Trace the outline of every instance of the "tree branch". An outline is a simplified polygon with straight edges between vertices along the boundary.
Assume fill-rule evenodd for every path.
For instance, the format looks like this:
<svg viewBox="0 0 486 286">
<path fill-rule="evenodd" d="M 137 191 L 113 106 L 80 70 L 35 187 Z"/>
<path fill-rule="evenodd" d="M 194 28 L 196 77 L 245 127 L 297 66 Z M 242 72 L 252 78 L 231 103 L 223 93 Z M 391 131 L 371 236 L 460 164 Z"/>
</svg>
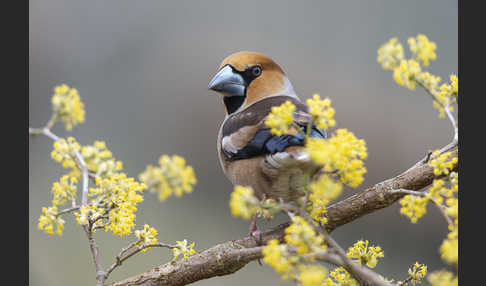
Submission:
<svg viewBox="0 0 486 286">
<path fill-rule="evenodd" d="M 185 260 L 170 262 L 125 280 L 112 284 L 114 286 L 142 285 L 146 286 L 165 285 L 184 285 L 216 276 L 222 276 L 234 273 L 243 267 L 249 262 L 263 257 L 261 251 L 263 247 L 258 245 L 252 237 L 246 237 L 239 240 L 220 243 L 198 254 L 189 257 Z M 433 173 L 433 168 L 428 166 L 428 162 L 433 156 L 428 155 L 404 172 L 397 176 L 375 185 L 359 193 L 328 207 L 326 214 L 328 221 L 325 226 L 327 232 L 331 232 L 338 227 L 351 222 L 363 216 L 391 205 L 407 194 L 392 191 L 399 189 L 418 191 L 431 184 L 436 177 Z M 262 234 L 262 243 L 265 244 L 271 239 L 283 240 L 284 230 L 290 224 L 284 223 L 269 231 Z M 441 149 L 441 153 L 451 152 L 453 158 L 458 156 L 458 141 L 454 141 Z M 456 164 L 454 170 L 458 169 Z"/>
</svg>

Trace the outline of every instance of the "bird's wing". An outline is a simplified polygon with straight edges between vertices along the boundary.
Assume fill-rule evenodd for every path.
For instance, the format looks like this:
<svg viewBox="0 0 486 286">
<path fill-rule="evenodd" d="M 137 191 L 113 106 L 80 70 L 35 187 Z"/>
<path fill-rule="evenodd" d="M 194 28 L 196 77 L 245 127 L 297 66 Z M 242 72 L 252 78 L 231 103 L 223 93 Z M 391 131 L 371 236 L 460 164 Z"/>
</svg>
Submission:
<svg viewBox="0 0 486 286">
<path fill-rule="evenodd" d="M 288 100 L 292 102 L 296 107 L 294 114 L 294 120 L 302 131 L 306 132 L 308 127 L 310 116 L 307 112 L 307 106 L 294 97 L 286 96 L 274 96 L 262 100 L 251 105 L 244 110 L 232 115 L 226 119 L 222 129 L 222 133 L 221 148 L 227 159 L 232 160 L 244 159 L 267 154 L 275 154 L 284 152 L 288 148 L 292 146 L 304 146 L 304 138 L 296 128 L 291 129 L 291 134 L 279 136 L 272 134 L 269 128 L 265 125 L 265 121 L 273 106 L 278 106 Z M 310 137 L 326 138 L 326 131 L 315 128 L 317 126 L 312 126 Z M 287 164 L 290 158 L 283 155 L 279 155 L 276 160 L 282 160 L 285 156 Z"/>
</svg>

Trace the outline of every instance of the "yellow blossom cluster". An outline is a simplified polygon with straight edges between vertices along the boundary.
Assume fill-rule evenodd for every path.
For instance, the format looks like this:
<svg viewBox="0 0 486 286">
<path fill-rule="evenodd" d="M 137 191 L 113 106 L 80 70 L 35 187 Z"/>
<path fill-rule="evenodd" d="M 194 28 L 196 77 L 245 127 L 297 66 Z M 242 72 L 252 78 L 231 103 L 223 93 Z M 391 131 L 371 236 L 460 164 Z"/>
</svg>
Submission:
<svg viewBox="0 0 486 286">
<path fill-rule="evenodd" d="M 66 130 L 71 131 L 74 126 L 85 121 L 85 114 L 84 105 L 80 98 L 78 91 L 74 88 L 71 88 L 65 84 L 54 87 L 54 94 L 51 99 L 52 106 L 54 113 L 55 119 L 60 118 L 63 123 L 64 123 Z"/>
<path fill-rule="evenodd" d="M 152 245 L 157 243 L 158 242 L 156 236 L 158 234 L 157 230 L 151 227 L 147 224 L 145 224 L 143 229 L 141 230 L 135 230 L 134 234 L 139 240 L 139 242 L 135 244 L 137 247 L 144 246 Z M 151 249 L 151 247 L 148 247 L 143 249 L 142 248 L 141 252 L 145 252 Z"/>
<path fill-rule="evenodd" d="M 105 212 L 105 210 L 94 205 L 89 204 L 91 205 L 84 205 L 80 207 L 80 211 L 75 213 L 76 218 L 76 222 L 81 225 L 86 225 L 89 223 L 93 223 L 95 227 L 97 226 L 101 226 L 102 222 L 101 218 Z M 93 232 L 97 231 L 93 228 Z"/>
<path fill-rule="evenodd" d="M 359 285 L 357 281 L 342 267 L 337 267 L 337 268 L 333 270 L 330 274 L 330 275 L 335 281 L 335 283 L 331 284 L 327 284 L 329 285 L 350 286 L 357 286 Z"/>
<path fill-rule="evenodd" d="M 365 265 L 373 269 L 378 263 L 378 258 L 385 256 L 380 246 L 368 246 L 369 244 L 368 240 L 364 241 L 359 239 L 353 246 L 348 249 L 347 256 L 357 263 L 361 265 Z M 345 270 L 344 267 L 336 267 L 330 274 L 330 278 L 325 281 L 321 286 L 359 286 L 358 282 L 352 277 L 350 273 Z M 390 282 L 394 280 L 389 280 L 384 277 L 380 275 L 383 280 Z"/>
<path fill-rule="evenodd" d="M 325 174 L 320 176 L 317 180 L 311 182 L 309 186 L 311 193 L 309 196 L 309 200 L 313 203 L 317 205 L 328 205 L 331 201 L 335 199 L 341 194 L 342 188 L 342 184 L 331 179 L 332 178 Z"/>
<path fill-rule="evenodd" d="M 38 229 L 43 230 L 47 233 L 53 235 L 54 233 L 54 224 L 56 227 L 56 234 L 61 235 L 64 227 L 64 223 L 65 221 L 58 215 L 58 211 L 57 206 L 53 206 L 48 208 L 44 207 L 43 206 L 42 211 L 44 215 L 41 215 L 38 222 Z"/>
<path fill-rule="evenodd" d="M 271 266 L 277 273 L 282 274 L 282 279 L 287 280 L 289 277 L 289 273 L 291 272 L 293 265 L 296 261 L 296 257 L 290 255 L 285 244 L 279 244 L 279 241 L 276 239 L 271 239 L 267 244 L 262 251 L 263 257 L 264 262 Z"/>
<path fill-rule="evenodd" d="M 292 224 L 285 229 L 285 236 L 284 238 L 286 242 L 296 248 L 298 254 L 305 254 L 313 252 L 327 249 L 327 246 L 324 242 L 324 236 L 323 236 L 315 231 L 312 225 L 311 225 L 303 218 L 295 215 L 292 219 Z"/>
<path fill-rule="evenodd" d="M 166 199 L 174 193 L 178 198 L 184 194 L 182 193 L 191 193 L 197 181 L 192 167 L 187 165 L 184 158 L 177 155 L 170 156 L 166 155 L 162 155 L 159 160 L 159 166 L 155 167 L 151 165 L 147 166 L 146 170 L 139 175 L 139 179 L 147 185 L 148 185 L 151 192 L 157 192 L 161 201 Z"/>
<path fill-rule="evenodd" d="M 450 75 L 449 80 L 450 78 L 450 83 L 444 83 L 439 87 L 441 88 L 429 89 L 434 91 L 434 99 L 433 104 L 434 108 L 438 109 L 440 118 L 445 117 L 445 108 L 448 108 L 450 112 L 454 111 L 453 105 L 450 105 L 457 100 L 458 90 L 458 77 L 455 75 Z"/>
<path fill-rule="evenodd" d="M 378 49 L 378 53 L 377 62 L 381 64 L 384 69 L 394 71 L 394 78 L 397 83 L 402 86 L 405 86 L 411 90 L 414 90 L 417 84 L 417 79 L 427 77 L 436 87 L 441 78 L 435 77 L 431 78 L 429 73 L 425 74 L 422 73 L 419 61 L 422 61 L 425 66 L 429 66 L 429 60 L 435 60 L 436 56 L 435 52 L 436 44 L 428 40 L 428 39 L 425 35 L 419 34 L 416 38 L 412 37 L 408 39 L 409 47 L 414 57 L 408 60 L 404 58 L 403 46 L 399 43 L 397 38 L 392 38 Z"/>
<path fill-rule="evenodd" d="M 285 103 L 279 106 L 273 106 L 270 113 L 267 118 L 265 122 L 266 126 L 271 127 L 271 133 L 279 136 L 283 135 L 287 133 L 289 129 L 289 125 L 293 122 L 293 113 L 296 109 L 295 105 L 290 102 L 291 101 L 286 101 Z"/>
<path fill-rule="evenodd" d="M 450 264 L 454 264 L 457 265 L 458 261 L 458 230 L 457 226 L 454 226 L 452 230 L 453 231 L 450 231 L 447 237 L 443 242 L 440 247 L 440 251 L 441 257 L 442 259 Z"/>
<path fill-rule="evenodd" d="M 56 233 L 61 236 L 64 225 L 64 221 L 58 213 L 58 206 L 62 206 L 69 200 L 75 203 L 75 200 L 77 188 L 77 179 L 66 175 L 61 177 L 60 181 L 53 183 L 51 190 L 53 197 L 52 202 L 52 206 L 47 208 L 43 206 L 42 210 L 43 214 L 39 218 L 38 228 L 45 231 L 47 233 L 53 235 L 54 233 L 53 229 L 55 224 L 57 228 Z"/>
<path fill-rule="evenodd" d="M 327 222 L 327 218 L 323 216 L 326 211 L 326 207 L 331 201 L 335 199 L 341 194 L 342 190 L 342 184 L 334 180 L 326 174 L 320 176 L 317 180 L 312 181 L 309 185 L 310 194 L 309 199 L 312 205 L 311 204 L 310 216 L 316 221 L 323 225 Z"/>
<path fill-rule="evenodd" d="M 431 198 L 435 200 L 434 202 L 438 204 L 443 204 L 444 200 L 444 196 L 446 199 L 446 201 L 454 198 L 453 195 L 458 190 L 457 185 L 451 185 L 451 188 L 447 188 L 447 185 L 444 179 L 435 179 L 432 184 L 427 193 L 427 198 Z M 458 173 L 453 172 L 456 174 Z"/>
<path fill-rule="evenodd" d="M 410 50 L 414 56 L 414 58 L 423 62 L 424 66 L 429 66 L 429 60 L 435 60 L 436 58 L 435 49 L 436 51 L 436 44 L 430 41 L 426 36 L 422 34 L 418 34 L 416 38 L 412 37 L 408 39 L 408 42 Z"/>
<path fill-rule="evenodd" d="M 312 160 L 316 163 L 323 166 L 323 170 L 326 172 L 333 172 L 338 171 L 341 182 L 355 188 L 364 180 L 363 176 L 366 172 L 366 168 L 365 168 L 362 160 L 367 158 L 367 151 L 365 141 L 361 139 L 357 139 L 354 134 L 346 129 L 336 129 L 336 135 L 328 139 L 308 138 L 305 146 Z"/>
<path fill-rule="evenodd" d="M 51 153 L 51 158 L 60 163 L 62 162 L 62 166 L 66 169 L 73 169 L 69 175 L 79 179 L 81 176 L 81 172 L 76 164 L 76 157 L 73 151 L 78 151 L 82 157 L 85 164 L 88 169 L 88 171 L 94 173 L 96 177 L 103 176 L 109 176 L 114 174 L 117 172 L 122 170 L 123 166 L 122 162 L 117 160 L 112 156 L 112 152 L 106 147 L 106 143 L 103 141 L 95 141 L 93 145 L 82 146 L 72 137 L 68 137 L 67 139 L 61 138 L 53 143 L 53 150 Z"/>
<path fill-rule="evenodd" d="M 322 286 L 327 279 L 328 269 L 320 265 L 316 264 L 312 264 L 308 265 L 302 264 L 298 266 L 299 275 L 297 280 L 301 286 Z"/>
<path fill-rule="evenodd" d="M 451 152 L 446 152 L 440 155 L 439 151 L 433 151 L 434 159 L 431 160 L 428 165 L 433 168 L 434 175 L 438 176 L 442 175 L 446 175 L 448 179 L 435 179 L 424 197 L 408 195 L 400 200 L 402 207 L 400 212 L 410 218 L 413 224 L 426 212 L 426 203 L 430 200 L 437 204 L 448 218 L 448 227 L 450 231 L 447 237 L 440 246 L 440 250 L 441 258 L 448 263 L 457 265 L 458 261 L 458 199 L 457 195 L 458 191 L 458 173 L 452 171 L 457 162 L 457 157 L 451 158 Z M 440 276 L 436 272 L 436 276 L 429 275 L 429 281 L 433 285 L 443 285 L 441 284 L 434 284 L 430 281 L 442 281 Z M 446 277 L 447 282 L 443 283 L 454 283 L 452 280 Z"/>
<path fill-rule="evenodd" d="M 100 201 L 104 203 L 104 207 L 108 212 L 108 221 L 105 225 L 105 231 L 112 231 L 116 235 L 124 236 L 131 233 L 132 228 L 134 227 L 135 213 L 137 209 L 137 204 L 143 201 L 142 193 L 146 188 L 145 184 L 137 182 L 132 178 L 128 177 L 123 173 L 116 174 L 103 179 L 99 178 L 96 181 L 97 187 L 89 189 L 89 197 L 95 197 L 92 202 Z"/>
<path fill-rule="evenodd" d="M 428 202 L 429 198 L 425 197 L 421 197 L 412 195 L 405 195 L 399 202 L 401 206 L 400 213 L 406 216 L 410 219 L 412 223 L 416 223 L 427 211 L 426 207 Z"/>
<path fill-rule="evenodd" d="M 441 271 L 436 271 L 428 275 L 427 279 L 429 283 L 433 286 L 458 286 L 458 277 L 456 276 L 452 273 L 448 271 L 444 270 L 439 270 Z"/>
<path fill-rule="evenodd" d="M 335 110 L 331 106 L 331 100 L 328 98 L 321 100 L 319 94 L 314 94 L 312 99 L 307 99 L 306 103 L 309 108 L 309 114 L 313 117 L 313 121 L 319 129 L 327 129 L 331 127 L 335 126 L 336 122 L 334 119 Z"/>
<path fill-rule="evenodd" d="M 408 270 L 408 273 L 411 278 L 412 285 L 416 285 L 417 283 L 421 283 L 422 279 L 426 276 L 427 272 L 427 266 L 423 264 L 416 262 L 412 267 L 412 268 Z"/>
<path fill-rule="evenodd" d="M 311 257 L 307 259 L 300 255 L 310 254 L 327 249 L 323 236 L 315 231 L 313 227 L 300 216 L 293 216 L 291 225 L 285 229 L 285 235 L 284 239 L 287 244 L 280 244 L 277 239 L 270 240 L 265 247 L 262 252 L 264 256 L 264 262 L 268 264 L 285 280 L 291 278 L 297 281 L 301 285 L 314 286 L 321 286 L 327 279 L 328 270 L 324 267 L 317 264 L 309 264 L 303 262 L 311 262 L 315 260 Z"/>
<path fill-rule="evenodd" d="M 416 80 L 424 86 L 429 90 L 437 90 L 438 87 L 441 81 L 441 77 L 440 76 L 436 76 L 428 72 L 423 72 L 416 74 Z"/>
<path fill-rule="evenodd" d="M 61 236 L 65 221 L 60 216 L 69 212 L 74 212 L 77 224 L 81 225 L 94 234 L 99 227 L 116 235 L 123 236 L 131 233 L 135 225 L 135 214 L 138 204 L 143 201 L 142 193 L 148 186 L 144 183 L 140 183 L 120 172 L 123 168 L 122 162 L 115 159 L 104 141 L 96 141 L 91 145 L 82 146 L 72 137 L 57 139 L 53 133 L 48 134 L 55 123 L 61 120 L 69 131 L 76 125 L 84 121 L 84 105 L 81 101 L 77 90 L 64 84 L 56 87 L 52 99 L 53 114 L 51 119 L 41 131 L 28 132 L 32 134 L 44 134 L 55 140 L 51 157 L 66 169 L 71 169 L 70 173 L 61 177 L 60 181 L 54 183 L 51 190 L 53 195 L 52 206 L 42 208 L 42 214 L 39 219 L 38 228 L 51 235 L 55 232 Z M 140 175 L 141 180 L 150 181 L 151 187 L 158 187 L 160 191 L 159 198 L 164 199 L 172 194 L 180 196 L 184 193 L 190 193 L 196 180 L 192 167 L 185 165 L 185 161 L 182 157 L 176 156 L 171 157 L 164 155 L 159 160 L 160 166 L 156 168 L 149 166 L 150 170 Z M 139 241 L 131 245 L 141 248 L 142 253 L 150 250 L 157 242 L 157 231 L 145 223 L 144 228 L 133 232 Z M 95 181 L 96 187 L 89 188 L 87 196 L 91 201 L 85 202 L 85 193 L 83 193 L 83 205 L 76 205 L 77 184 L 82 176 L 81 170 L 84 166 L 88 172 L 88 180 L 83 180 L 83 187 L 88 187 L 91 178 Z M 186 240 L 178 242 L 173 248 L 174 260 L 181 256 L 183 260 L 194 254 L 195 241 L 189 245 Z M 72 200 L 72 207 L 59 211 L 57 207 L 67 203 Z"/>
<path fill-rule="evenodd" d="M 457 162 L 457 157 L 450 159 L 451 153 L 447 152 L 440 155 L 435 150 L 434 154 L 436 157 L 429 162 L 429 166 L 434 167 L 434 175 L 448 175 L 448 188 L 446 182 L 442 179 L 435 179 L 432 186 L 428 192 L 428 196 L 434 199 L 436 203 L 442 205 L 444 210 L 445 214 L 451 218 L 452 222 L 449 226 L 450 231 L 447 237 L 440 246 L 440 250 L 441 258 L 448 263 L 457 265 L 458 261 L 458 198 L 456 195 L 458 191 L 458 172 L 451 171 Z M 442 204 L 445 199 L 445 205 Z"/>
<path fill-rule="evenodd" d="M 429 166 L 434 168 L 433 173 L 434 171 L 434 175 L 438 176 L 442 174 L 447 175 L 448 175 L 458 161 L 458 158 L 456 157 L 451 158 L 448 162 L 448 159 L 452 156 L 451 152 L 445 152 L 441 154 L 439 150 L 437 150 L 432 153 L 432 155 L 436 157 L 429 162 Z"/>
<path fill-rule="evenodd" d="M 123 165 L 121 161 L 117 161 L 112 155 L 112 152 L 106 147 L 106 143 L 103 141 L 96 141 L 91 145 L 82 146 L 81 150 L 81 154 L 89 171 L 95 173 L 96 176 L 110 176 L 123 169 Z"/>
<path fill-rule="evenodd" d="M 76 169 L 76 164 L 75 157 L 73 153 L 75 150 L 79 151 L 81 147 L 74 137 L 68 137 L 67 139 L 61 138 L 53 143 L 53 150 L 51 153 L 51 158 L 57 162 L 62 164 L 63 168 L 68 169 Z"/>
<path fill-rule="evenodd" d="M 176 243 L 177 247 L 172 249 L 173 251 L 173 256 L 174 254 L 173 260 L 177 260 L 180 255 L 182 255 L 182 260 L 184 260 L 195 253 L 194 247 L 196 242 L 192 242 L 192 243 L 188 245 L 188 243 L 186 239 L 182 240 L 184 241 L 176 241 Z"/>
<path fill-rule="evenodd" d="M 377 62 L 381 64 L 384 69 L 388 70 L 392 70 L 397 67 L 404 58 L 404 52 L 403 47 L 396 37 L 389 39 L 388 43 L 383 44 L 378 50 Z"/>
<path fill-rule="evenodd" d="M 428 164 L 429 166 L 434 168 L 433 171 L 435 176 L 444 175 L 448 175 L 448 183 L 443 179 L 435 179 L 424 197 L 420 197 L 412 195 L 408 195 L 400 200 L 401 207 L 400 212 L 410 218 L 412 223 L 414 223 L 426 213 L 426 206 L 429 200 L 432 199 L 434 203 L 439 205 L 445 208 L 445 212 L 457 223 L 458 209 L 458 200 L 455 195 L 458 191 L 458 173 L 452 171 L 458 160 L 457 157 L 451 158 L 451 152 L 447 152 L 440 154 L 440 152 L 436 150 L 431 154 L 435 157 Z M 445 198 L 445 207 L 443 204 Z"/>
<path fill-rule="evenodd" d="M 259 208 L 259 203 L 258 199 L 254 196 L 253 189 L 250 187 L 240 186 L 238 185 L 234 187 L 234 191 L 231 194 L 230 203 L 230 207 L 232 214 L 236 217 L 240 217 L 244 219 L 248 220 L 258 212 Z"/>
<path fill-rule="evenodd" d="M 68 200 L 75 201 L 77 186 L 78 179 L 74 177 L 71 177 L 67 175 L 64 175 L 59 182 L 55 182 L 52 187 L 51 192 L 53 196 L 52 204 L 55 206 L 60 205 L 64 205 Z"/>
<path fill-rule="evenodd" d="M 384 257 L 384 253 L 380 246 L 369 246 L 369 240 L 362 241 L 364 240 L 358 240 L 353 246 L 348 249 L 347 256 L 357 263 L 361 265 L 366 265 L 371 268 L 374 268 L 378 262 L 378 258 Z"/>
<path fill-rule="evenodd" d="M 397 68 L 394 69 L 393 77 L 398 84 L 402 86 L 405 86 L 411 90 L 415 90 L 417 84 L 416 77 L 420 74 L 421 70 L 420 64 L 414 59 L 407 60 L 402 60 Z"/>
<path fill-rule="evenodd" d="M 393 70 L 393 76 L 395 80 L 399 85 L 404 86 L 411 90 L 415 90 L 416 86 L 419 85 L 425 89 L 433 98 L 433 105 L 439 112 L 439 117 L 444 117 L 447 108 L 451 112 L 454 110 L 453 103 L 457 102 L 458 88 L 458 78 L 455 74 L 450 76 L 450 83 L 445 83 L 439 86 L 441 78 L 428 72 L 422 71 L 420 64 L 421 61 L 424 66 L 429 66 L 430 60 L 435 60 L 437 56 L 435 52 L 436 48 L 436 44 L 430 41 L 425 35 L 420 34 L 416 37 L 412 37 L 408 39 L 409 47 L 413 57 L 409 59 L 404 58 L 403 48 L 396 38 L 392 38 L 378 49 L 378 55 L 377 60 L 385 70 Z"/>
</svg>

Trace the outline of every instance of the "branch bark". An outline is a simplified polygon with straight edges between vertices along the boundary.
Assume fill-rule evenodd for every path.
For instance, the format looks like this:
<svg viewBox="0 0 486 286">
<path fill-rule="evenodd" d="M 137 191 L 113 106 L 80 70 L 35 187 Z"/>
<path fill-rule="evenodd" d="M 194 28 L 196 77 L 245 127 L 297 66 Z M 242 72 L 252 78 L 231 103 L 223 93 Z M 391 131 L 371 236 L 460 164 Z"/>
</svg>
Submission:
<svg viewBox="0 0 486 286">
<path fill-rule="evenodd" d="M 146 286 L 165 285 L 184 285 L 212 277 L 232 274 L 245 266 L 249 262 L 263 257 L 261 253 L 263 246 L 258 246 L 255 240 L 249 236 L 239 240 L 220 243 L 198 254 L 191 256 L 185 260 L 170 262 L 125 280 L 112 284 L 112 286 L 121 286 L 142 285 Z M 426 163 L 434 157 L 429 154 L 406 171 L 395 177 L 377 184 L 359 193 L 332 205 L 328 208 L 326 214 L 328 221 L 325 227 L 327 231 L 331 232 L 338 227 L 351 222 L 363 216 L 391 205 L 407 194 L 392 191 L 399 189 L 405 189 L 415 191 L 419 191 L 431 184 L 436 177 L 433 173 L 433 168 Z M 285 229 L 289 224 L 285 223 L 278 226 L 272 230 L 262 234 L 262 241 L 265 245 L 270 239 L 278 239 L 282 241 Z M 458 141 L 454 141 L 441 149 L 441 153 L 451 152 L 453 158 L 458 156 Z M 453 170 L 458 170 L 456 165 Z"/>
</svg>

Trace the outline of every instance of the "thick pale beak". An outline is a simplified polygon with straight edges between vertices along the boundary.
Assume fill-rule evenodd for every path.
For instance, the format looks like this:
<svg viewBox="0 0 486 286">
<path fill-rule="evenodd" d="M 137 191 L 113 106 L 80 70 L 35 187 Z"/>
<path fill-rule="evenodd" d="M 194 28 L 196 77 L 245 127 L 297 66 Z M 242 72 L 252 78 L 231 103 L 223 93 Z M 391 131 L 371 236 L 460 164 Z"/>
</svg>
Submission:
<svg viewBox="0 0 486 286">
<path fill-rule="evenodd" d="M 224 66 L 213 78 L 210 82 L 208 88 L 212 90 L 216 91 L 228 96 L 244 96 L 245 92 L 246 84 L 242 76 L 234 71 L 229 65 Z"/>
</svg>

